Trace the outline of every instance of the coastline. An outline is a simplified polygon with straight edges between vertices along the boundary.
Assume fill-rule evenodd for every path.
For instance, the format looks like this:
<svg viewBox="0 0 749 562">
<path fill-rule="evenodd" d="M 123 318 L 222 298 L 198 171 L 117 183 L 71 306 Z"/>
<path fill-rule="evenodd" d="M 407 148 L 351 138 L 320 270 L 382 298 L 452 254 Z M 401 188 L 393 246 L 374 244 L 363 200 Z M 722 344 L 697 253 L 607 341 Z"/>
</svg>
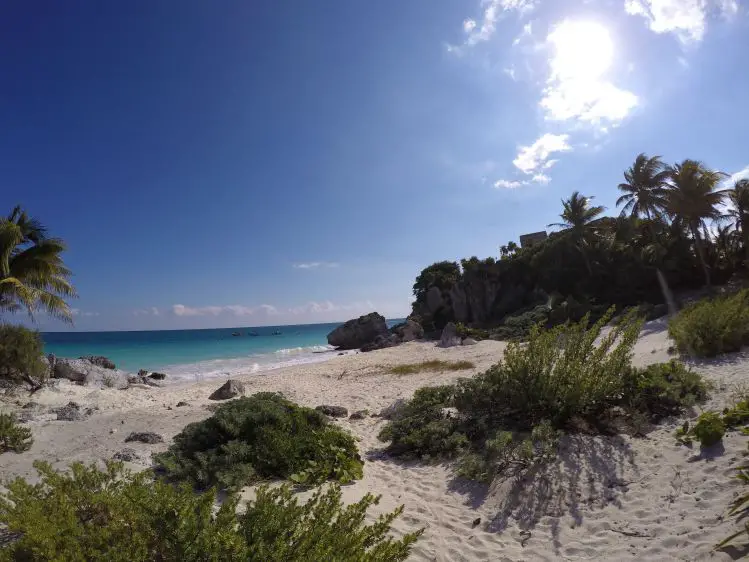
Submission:
<svg viewBox="0 0 749 562">
<path fill-rule="evenodd" d="M 369 415 L 362 420 L 341 419 L 335 422 L 356 435 L 365 464 L 364 479 L 344 488 L 344 499 L 352 502 L 368 492 L 383 495 L 375 515 L 405 504 L 404 515 L 395 521 L 394 531 L 401 534 L 424 526 L 427 531 L 415 547 L 410 560 L 596 560 L 600 559 L 731 560 L 726 552 L 712 553 L 713 545 L 733 531 L 734 522 L 721 520 L 737 489 L 733 472 L 746 447 L 745 439 L 735 432 L 724 437 L 725 453 L 711 458 L 701 458 L 697 451 L 676 444 L 672 433 L 684 419 L 667 420 L 644 438 L 575 435 L 565 440 L 559 460 L 526 482 L 496 482 L 490 487 L 454 479 L 448 465 L 397 462 L 383 457 L 377 436 L 385 421 Z M 142 457 L 129 467 L 141 470 L 149 465 L 150 453 L 164 450 L 184 425 L 210 416 L 208 395 L 224 381 L 213 379 L 158 388 L 136 387 L 125 391 L 110 389 L 94 390 L 63 381 L 30 397 L 24 393 L 15 398 L 18 409 L 31 399 L 44 409 L 76 401 L 83 407 L 98 407 L 89 418 L 75 422 L 52 421 L 41 416 L 28 424 L 36 440 L 31 450 L 21 455 L 7 454 L 0 456 L 0 471 L 7 476 L 33 476 L 32 461 L 40 458 L 63 470 L 73 461 L 99 462 L 130 446 Z M 305 406 L 332 404 L 376 413 L 399 398 L 409 398 L 417 387 L 446 383 L 481 372 L 499 360 L 506 343 L 485 340 L 476 345 L 441 349 L 430 343 L 412 343 L 364 354 L 335 355 L 325 362 L 285 367 L 259 374 L 246 373 L 235 377 L 246 386 L 246 395 L 261 391 L 277 391 Z M 749 354 L 735 354 L 728 359 L 701 362 L 693 367 L 716 385 L 706 408 L 721 409 L 749 369 Z M 635 347 L 634 365 L 669 360 L 669 342 L 663 323 L 649 322 Z M 476 364 L 472 371 L 397 375 L 387 373 L 392 366 L 430 359 L 468 360 Z M 162 444 L 123 443 L 126 436 L 132 431 L 153 431 L 165 437 Z M 177 407 L 179 401 L 189 402 L 189 406 Z"/>
</svg>

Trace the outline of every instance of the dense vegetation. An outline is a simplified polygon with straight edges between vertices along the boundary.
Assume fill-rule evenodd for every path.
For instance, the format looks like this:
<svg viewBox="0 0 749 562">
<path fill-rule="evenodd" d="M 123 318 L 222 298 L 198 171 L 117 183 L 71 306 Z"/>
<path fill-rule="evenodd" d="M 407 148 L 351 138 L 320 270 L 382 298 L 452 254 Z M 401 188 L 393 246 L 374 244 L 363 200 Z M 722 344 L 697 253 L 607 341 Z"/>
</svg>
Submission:
<svg viewBox="0 0 749 562">
<path fill-rule="evenodd" d="M 23 452 L 29 449 L 33 442 L 31 430 L 20 425 L 13 414 L 0 413 L 0 454 L 10 451 L 18 453 Z"/>
<path fill-rule="evenodd" d="M 105 471 L 75 463 L 70 474 L 56 473 L 48 464 L 34 464 L 42 479 L 38 486 L 19 478 L 8 484 L 7 492 L 0 494 L 0 526 L 7 526 L 6 532 L 18 538 L 0 551 L 0 561 L 101 560 L 116 562 L 202 562 L 209 561 L 306 562 L 310 560 L 388 562 L 405 560 L 420 532 L 408 534 L 398 541 L 389 537 L 391 523 L 401 513 L 402 507 L 370 524 L 365 523 L 366 511 L 379 499 L 369 495 L 346 507 L 342 505 L 340 488 L 334 486 L 318 491 L 308 503 L 300 505 L 287 487 L 272 489 L 262 486 L 243 512 L 237 514 L 239 497 L 231 494 L 214 514 L 214 493 L 195 494 L 189 485 L 174 486 L 152 479 L 148 472 L 133 474 L 124 470 L 121 464 L 109 463 Z"/>
<path fill-rule="evenodd" d="M 179 481 L 188 480 L 199 488 L 216 487 L 234 489 L 266 479 L 277 478 L 289 479 L 300 484 L 312 484 L 330 480 L 346 483 L 362 477 L 363 463 L 358 453 L 355 439 L 340 428 L 330 423 L 325 415 L 318 411 L 295 404 L 274 393 L 265 392 L 233 400 L 221 405 L 209 419 L 187 425 L 166 452 L 154 457 L 169 479 Z"/>
<path fill-rule="evenodd" d="M 500 362 L 481 375 L 446 386 L 419 389 L 394 420 L 381 431 L 380 439 L 391 442 L 388 449 L 392 455 L 425 458 L 458 458 L 458 473 L 472 478 L 490 479 L 498 472 L 525 468 L 535 462 L 554 458 L 559 433 L 567 431 L 618 431 L 622 423 L 631 425 L 633 432 L 639 431 L 641 425 L 668 415 L 680 414 L 685 408 L 706 399 L 707 389 L 700 377 L 675 361 L 638 370 L 630 365 L 631 353 L 642 324 L 631 314 L 605 335 L 601 331 L 612 315 L 611 310 L 589 328 L 587 320 L 546 330 L 532 327 L 527 344 L 511 343 Z"/>
<path fill-rule="evenodd" d="M 749 344 L 749 290 L 744 290 L 735 294 L 725 295 L 698 301 L 689 305 L 679 312 L 669 323 L 669 334 L 674 340 L 681 353 L 702 357 L 712 357 L 722 353 L 738 351 L 745 345 Z"/>
<path fill-rule="evenodd" d="M 0 380 L 16 383 L 25 382 L 36 388 L 46 379 L 50 367 L 42 358 L 43 345 L 38 333 L 22 327 L 0 324 Z"/>
<path fill-rule="evenodd" d="M 577 321 L 589 312 L 595 319 L 613 304 L 619 309 L 646 303 L 655 304 L 666 303 L 673 292 L 726 281 L 734 273 L 745 270 L 749 264 L 749 180 L 740 180 L 729 190 L 719 190 L 724 176 L 691 159 L 668 167 L 657 158 L 640 155 L 624 175 L 625 182 L 618 186 L 623 194 L 616 203 L 624 208 L 617 217 L 603 217 L 604 207 L 591 205 L 591 199 L 576 192 L 563 202 L 561 222 L 552 226 L 562 228 L 537 245 L 520 249 L 513 243 L 502 246 L 499 260 L 492 257 L 482 260 L 474 257 L 456 262 L 440 262 L 427 267 L 418 275 L 413 288 L 415 298 L 412 314 L 429 331 L 440 330 L 448 321 L 459 322 L 475 329 L 490 329 L 492 338 L 511 339 L 525 335 L 530 327 L 538 321 L 552 326 L 569 320 Z M 719 205 L 722 201 L 731 204 L 724 216 Z M 709 224 L 723 225 L 713 233 L 707 228 Z"/>
</svg>

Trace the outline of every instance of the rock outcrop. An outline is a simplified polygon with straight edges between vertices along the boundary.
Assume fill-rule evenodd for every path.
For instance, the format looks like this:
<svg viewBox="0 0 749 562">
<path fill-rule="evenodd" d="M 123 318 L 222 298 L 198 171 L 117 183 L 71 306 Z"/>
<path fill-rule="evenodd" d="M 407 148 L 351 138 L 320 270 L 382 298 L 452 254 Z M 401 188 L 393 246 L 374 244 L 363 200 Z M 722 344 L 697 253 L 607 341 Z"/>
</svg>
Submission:
<svg viewBox="0 0 749 562">
<path fill-rule="evenodd" d="M 51 378 L 66 379 L 79 384 L 101 388 L 127 389 L 129 385 L 128 376 L 126 372 L 92 363 L 89 359 L 68 359 L 49 356 Z"/>
<path fill-rule="evenodd" d="M 456 346 L 460 346 L 462 342 L 462 338 L 458 335 L 456 325 L 450 321 L 443 329 L 440 341 L 439 346 L 445 348 Z"/>
<path fill-rule="evenodd" d="M 388 337 L 389 333 L 385 318 L 377 312 L 372 312 L 357 319 L 353 319 L 346 322 L 329 333 L 327 337 L 328 344 L 343 350 L 350 349 L 358 349 L 365 345 L 373 342 L 377 336 Z"/>
<path fill-rule="evenodd" d="M 421 325 L 417 322 L 409 318 L 403 323 L 402 323 L 392 327 L 390 332 L 398 337 L 400 343 L 408 342 L 423 339 L 424 335 L 424 331 Z"/>
<path fill-rule="evenodd" d="M 85 360 L 96 366 L 101 367 L 107 369 L 116 369 L 116 365 L 112 361 L 106 357 L 102 356 L 83 356 L 79 359 Z"/>
<path fill-rule="evenodd" d="M 244 385 L 237 380 L 229 379 L 209 396 L 209 399 L 214 400 L 227 400 L 241 395 L 245 393 Z"/>
</svg>

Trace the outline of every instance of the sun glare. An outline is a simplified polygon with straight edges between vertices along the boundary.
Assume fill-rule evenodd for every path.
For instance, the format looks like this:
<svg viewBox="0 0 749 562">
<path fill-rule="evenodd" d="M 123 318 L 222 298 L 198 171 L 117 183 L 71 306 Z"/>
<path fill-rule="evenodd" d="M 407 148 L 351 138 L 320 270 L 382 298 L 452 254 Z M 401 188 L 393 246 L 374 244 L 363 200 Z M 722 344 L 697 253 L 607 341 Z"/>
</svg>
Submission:
<svg viewBox="0 0 749 562">
<path fill-rule="evenodd" d="M 595 22 L 566 20 L 556 27 L 550 34 L 548 38 L 555 51 L 551 64 L 554 77 L 561 80 L 570 79 L 578 79 L 582 80 L 599 78 L 609 67 L 613 57 L 613 44 L 608 31 L 605 27 Z"/>
</svg>

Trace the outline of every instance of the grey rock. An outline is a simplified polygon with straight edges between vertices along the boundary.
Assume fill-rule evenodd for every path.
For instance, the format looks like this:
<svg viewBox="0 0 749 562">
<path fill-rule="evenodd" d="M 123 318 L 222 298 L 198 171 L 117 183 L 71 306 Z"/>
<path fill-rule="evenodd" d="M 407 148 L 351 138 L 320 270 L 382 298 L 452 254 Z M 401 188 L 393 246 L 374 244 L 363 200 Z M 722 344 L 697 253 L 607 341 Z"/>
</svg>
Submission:
<svg viewBox="0 0 749 562">
<path fill-rule="evenodd" d="M 391 328 L 391 332 L 397 336 L 400 342 L 406 342 L 423 339 L 424 335 L 424 329 L 419 323 L 411 319 L 407 319 L 406 322 L 397 325 Z"/>
<path fill-rule="evenodd" d="M 157 372 L 153 372 L 147 377 L 154 380 L 163 380 L 166 378 L 166 374 Z"/>
<path fill-rule="evenodd" d="M 348 417 L 348 410 L 344 407 L 340 406 L 328 405 L 320 405 L 315 408 L 316 410 L 321 412 L 327 416 L 337 418 Z"/>
<path fill-rule="evenodd" d="M 70 402 L 65 406 L 51 410 L 57 415 L 57 420 L 62 421 L 81 421 L 85 419 L 85 413 L 81 411 L 80 405 L 74 402 Z"/>
<path fill-rule="evenodd" d="M 94 365 L 107 369 L 116 369 L 116 365 L 112 361 L 106 357 L 102 356 L 83 356 L 79 359 L 85 360 L 89 362 Z"/>
<path fill-rule="evenodd" d="M 461 345 L 461 339 L 457 332 L 455 324 L 450 321 L 443 329 L 440 341 L 439 346 L 445 348 Z"/>
<path fill-rule="evenodd" d="M 54 368 L 51 373 L 53 378 L 60 378 L 69 380 L 74 382 L 83 383 L 86 377 L 86 372 L 81 364 L 80 365 L 81 360 L 73 360 L 60 358 L 56 358 L 54 364 Z"/>
<path fill-rule="evenodd" d="M 140 369 L 137 374 L 138 376 L 139 377 L 144 378 L 148 376 L 148 371 L 144 369 Z"/>
<path fill-rule="evenodd" d="M 142 460 L 140 455 L 132 448 L 125 448 L 120 451 L 114 454 L 112 458 L 115 460 L 126 462 L 138 462 Z"/>
<path fill-rule="evenodd" d="M 462 339 L 462 345 L 466 346 L 467 345 L 476 345 L 478 342 L 474 339 L 469 337 Z"/>
<path fill-rule="evenodd" d="M 131 432 L 125 440 L 125 442 L 139 442 L 147 444 L 155 444 L 163 442 L 163 438 L 161 435 L 151 432 Z"/>
<path fill-rule="evenodd" d="M 395 346 L 399 343 L 399 339 L 397 335 L 391 334 L 387 336 L 379 335 L 375 337 L 374 341 L 364 345 L 360 348 L 362 352 L 368 352 L 386 348 Z"/>
<path fill-rule="evenodd" d="M 468 299 L 465 290 L 461 284 L 456 284 L 451 287 L 449 293 L 451 303 L 454 317 L 457 322 L 465 323 L 469 320 Z"/>
<path fill-rule="evenodd" d="M 227 400 L 235 397 L 244 394 L 245 390 L 242 383 L 233 379 L 229 379 L 219 388 L 212 393 L 208 398 L 212 400 Z"/>
<path fill-rule="evenodd" d="M 176 404 L 176 407 L 182 407 L 189 406 L 189 403 L 185 401 L 181 401 Z"/>
<path fill-rule="evenodd" d="M 432 315 L 444 306 L 441 292 L 439 288 L 435 286 L 431 286 L 427 292 L 426 297 L 426 302 L 428 310 Z"/>
<path fill-rule="evenodd" d="M 107 388 L 126 389 L 129 385 L 127 373 L 119 370 L 100 366 L 93 363 L 88 359 L 78 359 L 54 358 L 54 367 L 52 371 L 52 377 L 60 379 L 66 379 L 77 383 L 100 388 Z"/>
<path fill-rule="evenodd" d="M 328 344 L 336 347 L 341 350 L 352 349 L 358 349 L 365 345 L 373 342 L 378 335 L 387 338 L 389 335 L 385 317 L 375 312 L 374 312 L 346 322 L 329 333 L 327 337 Z"/>
<path fill-rule="evenodd" d="M 369 413 L 368 410 L 360 410 L 352 413 L 349 417 L 350 420 L 358 420 L 365 419 Z"/>
<path fill-rule="evenodd" d="M 384 408 L 380 412 L 380 417 L 390 421 L 399 419 L 402 415 L 407 402 L 405 399 L 399 398 L 392 403 L 388 406 Z"/>
</svg>

